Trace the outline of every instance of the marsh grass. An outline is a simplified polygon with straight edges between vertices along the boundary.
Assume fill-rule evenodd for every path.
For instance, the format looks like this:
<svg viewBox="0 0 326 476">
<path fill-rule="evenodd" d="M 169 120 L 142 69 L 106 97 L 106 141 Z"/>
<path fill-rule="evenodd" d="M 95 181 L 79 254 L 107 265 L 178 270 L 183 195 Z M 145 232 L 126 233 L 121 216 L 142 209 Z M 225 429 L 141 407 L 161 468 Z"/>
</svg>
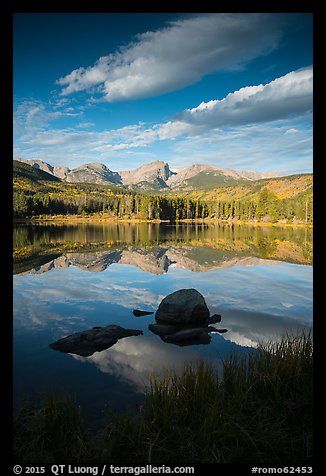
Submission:
<svg viewBox="0 0 326 476">
<path fill-rule="evenodd" d="M 19 411 L 14 417 L 14 455 L 17 461 L 26 462 L 41 462 L 45 463 L 70 462 L 78 462 L 88 458 L 91 454 L 91 447 L 85 426 L 81 418 L 78 406 L 69 397 L 61 397 L 49 396 L 38 409 L 31 406 L 26 406 Z"/>
<path fill-rule="evenodd" d="M 91 457 L 99 461 L 129 464 L 188 464 L 201 462 L 218 463 L 287 464 L 306 464 L 312 460 L 312 362 L 313 350 L 311 333 L 302 332 L 293 336 L 287 335 L 279 341 L 263 344 L 244 358 L 234 354 L 223 362 L 223 379 L 219 379 L 215 369 L 211 364 L 203 360 L 187 364 L 180 375 L 167 370 L 163 377 L 152 376 L 147 387 L 144 405 L 140 412 L 129 414 L 118 414 L 111 416 L 106 427 L 103 441 L 95 448 L 88 438 L 76 411 L 68 404 L 70 419 L 63 418 L 64 410 L 61 418 L 49 416 L 49 408 L 55 409 L 55 401 L 35 413 L 36 419 L 25 425 L 25 433 L 16 441 L 16 453 L 25 452 L 26 459 L 35 457 L 40 462 L 45 455 L 56 456 L 48 449 L 55 447 L 59 458 L 62 446 L 71 447 L 64 456 L 83 459 Z M 24 414 L 17 414 L 16 423 L 20 425 Z M 27 436 L 27 448 L 23 448 Z"/>
</svg>

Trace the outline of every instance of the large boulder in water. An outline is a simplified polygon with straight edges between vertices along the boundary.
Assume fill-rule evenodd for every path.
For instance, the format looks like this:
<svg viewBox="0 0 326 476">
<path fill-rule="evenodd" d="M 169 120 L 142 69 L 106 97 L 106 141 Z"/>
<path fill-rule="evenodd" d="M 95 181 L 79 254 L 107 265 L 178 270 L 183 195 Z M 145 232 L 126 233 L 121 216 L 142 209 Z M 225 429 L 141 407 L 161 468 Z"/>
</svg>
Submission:
<svg viewBox="0 0 326 476">
<path fill-rule="evenodd" d="M 165 297 L 161 302 L 157 311 L 156 310 L 155 318 L 157 323 L 176 324 L 187 324 L 204 322 L 208 322 L 210 314 L 203 296 L 195 289 L 181 289 Z"/>
</svg>

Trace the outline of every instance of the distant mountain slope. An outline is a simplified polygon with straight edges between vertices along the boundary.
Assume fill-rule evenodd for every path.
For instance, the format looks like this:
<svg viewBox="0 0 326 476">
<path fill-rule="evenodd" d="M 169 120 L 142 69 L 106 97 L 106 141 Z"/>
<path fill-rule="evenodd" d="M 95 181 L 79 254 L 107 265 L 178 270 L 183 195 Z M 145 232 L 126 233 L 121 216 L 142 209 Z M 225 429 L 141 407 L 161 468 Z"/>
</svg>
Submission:
<svg viewBox="0 0 326 476">
<path fill-rule="evenodd" d="M 167 181 L 174 173 L 169 169 L 169 164 L 162 161 L 155 161 L 148 164 L 145 164 L 134 170 L 120 171 L 119 174 L 121 178 L 123 184 L 128 185 L 133 185 L 142 184 L 146 182 L 153 185 L 156 188 L 167 188 Z"/>
<path fill-rule="evenodd" d="M 208 190 L 217 187 L 223 187 L 229 185 L 234 185 L 245 179 L 236 178 L 219 170 L 215 170 L 212 168 L 198 169 L 197 164 L 188 168 L 180 173 L 181 177 L 178 174 L 166 182 L 172 191 L 203 190 Z M 188 169 L 193 169 L 194 173 L 189 176 L 188 172 L 192 172 Z"/>
<path fill-rule="evenodd" d="M 193 190 L 197 189 L 206 190 L 218 187 L 224 187 L 228 185 L 234 185 L 239 183 L 243 183 L 268 177 L 277 177 L 282 175 L 276 172 L 272 172 L 262 173 L 254 171 L 237 171 L 227 168 L 223 168 L 209 164 L 195 164 L 188 167 L 183 168 L 179 170 L 171 177 L 167 181 L 167 185 L 173 190 Z"/>
<path fill-rule="evenodd" d="M 122 185 L 120 174 L 113 172 L 103 164 L 97 163 L 90 163 L 81 166 L 69 171 L 66 176 L 65 181 L 75 183 L 86 183 L 107 184 Z"/>
<path fill-rule="evenodd" d="M 184 192 L 190 198 L 198 199 L 227 201 L 234 200 L 252 200 L 257 201 L 260 193 L 263 188 L 266 188 L 271 191 L 274 192 L 277 199 L 294 198 L 306 192 L 312 192 L 313 184 L 313 174 L 297 174 L 299 175 L 294 175 L 275 178 L 269 178 L 228 186 L 216 188 L 208 191 L 202 190 Z"/>
<path fill-rule="evenodd" d="M 208 164 L 196 164 L 174 171 L 171 170 L 168 163 L 161 161 L 154 161 L 132 170 L 124 170 L 117 172 L 112 171 L 105 165 L 96 162 L 82 165 L 72 170 L 64 166 L 55 166 L 39 160 L 29 160 L 18 158 L 16 159 L 20 161 L 31 165 L 38 170 L 42 170 L 67 182 L 76 183 L 80 183 L 111 184 L 119 186 L 124 186 L 136 191 L 156 192 L 179 191 L 210 190 L 220 187 L 248 184 L 253 181 L 267 177 L 279 177 L 281 174 L 274 172 L 261 173 L 256 171 L 237 171 Z"/>
<path fill-rule="evenodd" d="M 16 156 L 15 160 L 32 166 L 36 169 L 46 172 L 49 174 L 57 177 L 64 180 L 70 170 L 68 167 L 64 166 L 53 166 L 50 164 L 46 162 L 39 160 L 32 160 L 24 159 Z"/>
<path fill-rule="evenodd" d="M 33 182 L 46 181 L 50 181 L 61 182 L 60 178 L 57 177 L 43 170 L 36 168 L 33 166 L 26 163 L 15 160 L 13 162 L 13 174 L 14 178 L 26 179 Z"/>
</svg>

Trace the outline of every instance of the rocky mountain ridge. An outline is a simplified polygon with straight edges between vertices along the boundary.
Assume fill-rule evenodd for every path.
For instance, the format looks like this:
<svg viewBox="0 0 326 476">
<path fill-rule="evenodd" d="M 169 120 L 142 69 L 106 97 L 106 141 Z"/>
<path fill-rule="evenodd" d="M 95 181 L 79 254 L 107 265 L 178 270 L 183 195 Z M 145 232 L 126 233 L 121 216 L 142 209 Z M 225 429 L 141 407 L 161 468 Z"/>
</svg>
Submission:
<svg viewBox="0 0 326 476">
<path fill-rule="evenodd" d="M 224 168 L 209 164 L 196 164 L 173 171 L 170 168 L 168 163 L 158 160 L 141 166 L 133 170 L 112 171 L 106 165 L 95 162 L 82 165 L 74 169 L 70 169 L 65 166 L 53 166 L 49 163 L 38 160 L 31 160 L 15 157 L 15 160 L 26 163 L 36 168 L 44 171 L 66 182 L 79 183 L 91 183 L 123 186 L 130 188 L 151 189 L 149 188 L 162 189 L 190 190 L 202 187 L 211 187 L 225 185 L 231 185 L 239 181 L 251 181 L 265 178 L 278 177 L 283 175 L 276 172 L 236 171 L 228 168 Z"/>
</svg>

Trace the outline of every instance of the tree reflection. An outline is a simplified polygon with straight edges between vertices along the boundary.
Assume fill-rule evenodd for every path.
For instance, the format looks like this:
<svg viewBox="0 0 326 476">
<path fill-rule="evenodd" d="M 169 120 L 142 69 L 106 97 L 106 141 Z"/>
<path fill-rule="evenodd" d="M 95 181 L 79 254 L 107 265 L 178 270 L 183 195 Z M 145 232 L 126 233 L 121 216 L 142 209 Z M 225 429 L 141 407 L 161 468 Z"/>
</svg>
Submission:
<svg viewBox="0 0 326 476">
<path fill-rule="evenodd" d="M 190 258 L 191 247 L 191 259 L 198 263 L 225 261 L 243 257 L 255 257 L 265 259 L 278 259 L 284 261 L 305 264 L 312 264 L 312 229 L 304 227 L 259 227 L 242 225 L 186 223 L 178 224 L 154 223 L 104 223 L 58 224 L 43 225 L 14 225 L 14 267 L 27 270 L 38 264 L 38 258 L 43 264 L 50 255 L 67 252 L 74 253 L 84 253 L 106 251 L 111 252 L 115 250 L 137 249 L 150 254 L 152 250 L 161 248 L 168 249 L 183 249 L 186 244 L 189 249 L 186 255 Z M 33 263 L 28 269 L 28 262 Z"/>
</svg>

